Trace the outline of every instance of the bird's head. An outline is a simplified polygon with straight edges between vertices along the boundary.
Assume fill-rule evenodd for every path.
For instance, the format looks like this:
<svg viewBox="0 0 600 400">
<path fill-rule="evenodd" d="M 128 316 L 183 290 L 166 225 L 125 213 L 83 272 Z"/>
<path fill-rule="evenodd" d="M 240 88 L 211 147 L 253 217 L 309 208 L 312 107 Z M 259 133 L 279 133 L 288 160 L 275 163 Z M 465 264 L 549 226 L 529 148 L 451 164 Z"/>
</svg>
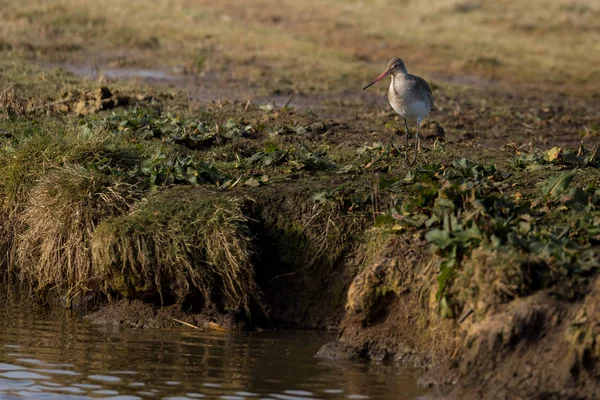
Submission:
<svg viewBox="0 0 600 400">
<path fill-rule="evenodd" d="M 362 89 L 366 89 L 381 80 L 390 75 L 395 76 L 399 74 L 406 74 L 407 70 L 405 65 L 402 59 L 398 58 L 391 58 L 387 63 L 386 68 L 383 73 L 370 83 Z"/>
</svg>

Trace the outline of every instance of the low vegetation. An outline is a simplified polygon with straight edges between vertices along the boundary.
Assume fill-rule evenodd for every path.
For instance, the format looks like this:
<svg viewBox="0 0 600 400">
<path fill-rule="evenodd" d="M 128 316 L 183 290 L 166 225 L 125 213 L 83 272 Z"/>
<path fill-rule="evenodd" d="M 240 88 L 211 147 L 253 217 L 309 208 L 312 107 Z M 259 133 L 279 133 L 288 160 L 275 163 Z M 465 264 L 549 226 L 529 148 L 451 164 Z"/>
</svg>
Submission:
<svg viewBox="0 0 600 400">
<path fill-rule="evenodd" d="M 437 299 L 443 314 L 452 318 L 472 309 L 484 311 L 497 301 L 502 302 L 560 283 L 567 298 L 577 297 L 578 282 L 597 271 L 598 204 L 600 193 L 595 173 L 599 165 L 597 148 L 534 150 L 505 158 L 485 149 L 474 161 L 464 158 L 471 150 L 449 147 L 436 135 L 424 154 L 428 162 L 406 169 L 400 148 L 376 143 L 353 148 L 352 142 L 332 147 L 326 138 L 345 126 L 294 110 L 235 103 L 216 104 L 184 109 L 179 100 L 158 96 L 108 110 L 96 107 L 83 115 L 71 109 L 16 109 L 10 104 L 3 105 L 6 134 L 2 141 L 0 185 L 3 197 L 2 241 L 7 255 L 5 265 L 44 294 L 54 293 L 68 306 L 93 294 L 146 298 L 183 302 L 194 291 L 201 293 L 205 305 L 216 303 L 228 310 L 262 304 L 254 269 L 260 249 L 254 248 L 251 220 L 260 212 L 246 205 L 255 196 L 277 202 L 279 184 L 304 185 L 304 181 L 315 181 L 304 200 L 313 203 L 309 216 L 287 214 L 311 227 L 313 244 L 303 249 L 303 238 L 285 259 L 305 259 L 307 272 L 311 265 L 335 265 L 346 247 L 340 240 L 358 241 L 367 227 L 366 220 L 393 233 L 420 230 L 442 258 Z M 269 229 L 284 229 L 288 241 L 295 222 L 271 224 Z M 204 186 L 212 190 L 182 191 L 174 188 Z M 485 260 L 496 260 L 493 270 L 481 270 Z M 308 228 L 298 226 L 297 234 L 306 235 Z"/>
<path fill-rule="evenodd" d="M 130 183 L 76 166 L 59 168 L 51 171 L 41 179 L 32 189 L 22 212 L 18 216 L 21 233 L 12 240 L 16 255 L 14 263 L 23 279 L 32 281 L 40 291 L 53 290 L 63 300 L 68 308 L 74 302 L 81 301 L 81 297 L 89 294 L 98 295 L 104 279 L 93 266 L 91 255 L 92 234 L 99 222 L 108 217 L 125 212 L 135 201 L 136 191 Z"/>
<path fill-rule="evenodd" d="M 238 84 L 250 78 L 262 92 L 300 90 L 307 92 L 344 91 L 354 81 L 366 81 L 380 71 L 391 54 L 405 56 L 409 68 L 425 68 L 429 74 L 464 74 L 474 78 L 465 80 L 485 84 L 487 80 L 552 85 L 584 93 L 598 78 L 597 71 L 590 67 L 598 64 L 600 33 L 596 23 L 600 12 L 596 1 L 584 0 L 578 2 L 546 0 L 526 5 L 514 0 L 498 5 L 475 0 L 435 1 L 424 7 L 416 2 L 379 1 L 375 2 L 298 2 L 289 0 L 274 8 L 267 7 L 260 1 L 249 2 L 242 8 L 232 1 L 178 2 L 174 4 L 157 4 L 147 10 L 122 0 L 98 4 L 64 1 L 52 4 L 39 0 L 23 3 L 12 0 L 3 2 L 2 24 L 4 28 L 0 50 L 14 57 L 37 57 L 54 62 L 66 59 L 73 61 L 87 60 L 90 54 L 100 54 L 103 64 L 124 68 L 155 68 L 157 63 L 166 68 L 175 67 L 191 74 L 207 74 L 218 80 L 217 86 L 232 81 Z"/>
<path fill-rule="evenodd" d="M 539 188 L 536 194 L 525 197 L 521 192 L 512 190 L 521 171 L 502 172 L 492 164 L 475 164 L 464 158 L 455 158 L 451 165 L 427 164 L 410 171 L 407 177 L 391 184 L 392 190 L 409 190 L 414 194 L 407 200 L 397 202 L 390 212 L 379 218 L 382 223 L 391 223 L 399 230 L 405 227 L 424 229 L 426 238 L 441 257 L 437 297 L 443 314 L 450 317 L 458 316 L 456 312 L 483 308 L 484 315 L 491 303 L 502 303 L 557 284 L 561 286 L 558 290 L 567 298 L 577 297 L 578 291 L 584 287 L 581 281 L 597 273 L 600 266 L 597 242 L 600 229 L 600 214 L 597 210 L 600 198 L 594 150 L 586 157 L 571 155 L 566 151 L 564 157 L 556 157 L 557 149 L 550 149 L 547 159 L 555 171 L 547 171 L 548 178 L 534 183 Z M 580 172 L 583 176 L 583 187 L 569 187 L 578 172 L 567 169 L 572 158 L 589 167 Z"/>
<path fill-rule="evenodd" d="M 92 250 L 94 265 L 102 279 L 106 291 L 131 298 L 160 297 L 163 304 L 165 295 L 181 303 L 195 289 L 202 294 L 204 306 L 194 305 L 197 309 L 217 303 L 221 304 L 224 310 L 244 310 L 249 314 L 252 302 L 260 304 L 260 294 L 255 282 L 252 261 L 251 238 L 246 219 L 240 208 L 242 203 L 239 199 L 204 190 L 184 190 L 168 189 L 143 201 L 131 214 L 105 219 L 93 234 Z"/>
</svg>

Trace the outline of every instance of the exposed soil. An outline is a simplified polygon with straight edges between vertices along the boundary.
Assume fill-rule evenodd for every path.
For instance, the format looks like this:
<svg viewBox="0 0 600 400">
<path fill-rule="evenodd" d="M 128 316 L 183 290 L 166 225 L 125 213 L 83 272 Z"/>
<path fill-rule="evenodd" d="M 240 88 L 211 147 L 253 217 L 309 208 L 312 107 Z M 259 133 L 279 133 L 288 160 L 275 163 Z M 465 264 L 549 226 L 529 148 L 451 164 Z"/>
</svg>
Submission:
<svg viewBox="0 0 600 400">
<path fill-rule="evenodd" d="M 229 331 L 239 331 L 245 329 L 245 324 L 239 321 L 240 317 L 233 314 L 225 314 L 214 309 L 206 309 L 201 313 L 186 312 L 179 304 L 159 307 L 147 302 L 136 300 L 123 299 L 106 305 L 94 312 L 84 317 L 97 324 L 119 325 L 134 328 L 170 328 L 183 326 L 206 330 Z"/>
<path fill-rule="evenodd" d="M 600 107 L 598 102 L 569 96 L 564 93 L 537 92 L 519 87 L 486 81 L 476 77 L 438 74 L 433 82 L 436 94 L 436 108 L 429 118 L 443 127 L 445 139 L 451 143 L 465 143 L 493 149 L 509 146 L 525 148 L 555 146 L 579 146 L 582 142 L 589 146 L 600 143 L 600 136 L 589 129 L 600 125 Z M 320 116 L 332 119 L 349 127 L 364 138 L 381 131 L 385 124 L 392 122 L 402 127 L 398 117 L 389 107 L 386 94 L 381 88 L 369 91 L 361 91 L 358 87 L 353 91 L 321 93 L 306 93 L 290 90 L 283 93 L 277 90 L 268 95 L 257 95 L 257 90 L 243 80 L 224 84 L 207 76 L 197 76 L 159 70 L 145 70 L 108 68 L 103 72 L 102 68 L 94 69 L 89 65 L 80 65 L 52 63 L 50 67 L 61 67 L 80 76 L 101 79 L 131 79 L 168 90 L 180 90 L 195 101 L 208 102 L 223 99 L 254 102 L 258 104 L 272 103 L 280 107 L 288 105 L 301 111 L 310 110 Z M 398 140 L 388 132 L 380 141 Z M 426 126 L 423 132 L 428 135 Z M 398 134 L 404 135 L 401 128 Z"/>
<path fill-rule="evenodd" d="M 599 359 L 598 346 L 598 293 L 600 281 L 597 277 L 591 282 L 582 301 L 568 302 L 557 300 L 553 292 L 548 290 L 498 306 L 496 311 L 475 321 L 472 314 L 459 321 L 442 319 L 435 305 L 435 273 L 431 266 L 431 257 L 412 249 L 417 238 L 404 237 L 390 242 L 386 251 L 368 268 L 357 275 L 349 289 L 345 315 L 338 340 L 324 346 L 316 356 L 326 358 L 392 360 L 427 368 L 420 380 L 421 384 L 434 388 L 433 398 L 471 399 L 486 398 L 500 399 L 513 398 L 525 399 L 568 398 L 573 399 L 596 398 L 600 392 L 597 364 Z"/>
<path fill-rule="evenodd" d="M 422 237 L 410 235 L 403 235 L 389 240 L 383 252 L 377 256 L 372 263 L 355 277 L 347 293 L 346 313 L 341 325 L 339 340 L 323 347 L 316 356 L 335 359 L 364 358 L 376 360 L 391 360 L 421 367 L 430 365 L 439 359 L 440 352 L 451 350 L 453 338 L 453 323 L 442 320 L 436 311 L 435 302 L 431 297 L 435 275 L 435 260 L 424 251 L 428 246 Z"/>
</svg>

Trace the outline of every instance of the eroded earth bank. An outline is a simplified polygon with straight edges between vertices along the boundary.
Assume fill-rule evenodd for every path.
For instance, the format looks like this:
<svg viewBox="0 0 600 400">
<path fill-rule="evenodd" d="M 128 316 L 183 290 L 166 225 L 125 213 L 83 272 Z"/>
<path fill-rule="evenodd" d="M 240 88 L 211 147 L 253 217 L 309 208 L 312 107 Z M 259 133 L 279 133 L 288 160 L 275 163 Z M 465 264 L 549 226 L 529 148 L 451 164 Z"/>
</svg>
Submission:
<svg viewBox="0 0 600 400">
<path fill-rule="evenodd" d="M 464 113 L 486 113 L 472 110 L 457 114 L 443 104 L 452 101 L 451 89 L 438 89 L 442 103 L 434 121 L 426 126 L 424 158 L 415 166 L 406 166 L 397 128 L 390 126 L 371 131 L 363 127 L 393 121 L 393 115 L 374 103 L 339 111 L 337 119 L 326 118 L 317 104 L 309 110 L 243 102 L 200 103 L 154 90 L 139 92 L 105 86 L 70 92 L 56 99 L 28 97 L 15 86 L 3 90 L 1 187 L 3 198 L 2 246 L 8 279 L 27 283 L 40 302 L 95 311 L 89 317 L 98 322 L 141 327 L 166 327 L 188 323 L 202 328 L 232 330 L 298 328 L 339 330 L 339 339 L 320 350 L 318 357 L 386 360 L 424 367 L 422 383 L 435 388 L 435 394 L 456 397 L 555 397 L 590 398 L 598 394 L 599 318 L 598 242 L 600 233 L 597 142 L 594 136 L 575 149 L 566 144 L 542 151 L 530 145 L 483 146 L 447 133 L 473 130 L 486 119 L 464 120 Z M 589 114 L 584 107 L 559 111 L 535 110 L 525 116 L 548 132 L 582 128 Z M 98 85 L 72 76 L 77 85 Z M 65 74 L 60 69 L 43 74 Z M 547 141 L 561 144 L 562 137 Z"/>
</svg>

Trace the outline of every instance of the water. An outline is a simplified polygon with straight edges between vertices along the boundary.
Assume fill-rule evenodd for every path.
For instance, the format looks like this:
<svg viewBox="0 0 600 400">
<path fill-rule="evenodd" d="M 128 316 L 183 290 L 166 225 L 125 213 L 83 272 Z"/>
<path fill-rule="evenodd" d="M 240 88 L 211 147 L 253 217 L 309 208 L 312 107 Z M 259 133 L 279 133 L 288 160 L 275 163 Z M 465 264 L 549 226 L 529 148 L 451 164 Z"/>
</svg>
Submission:
<svg viewBox="0 0 600 400">
<path fill-rule="evenodd" d="M 424 392 L 416 386 L 414 373 L 398 367 L 363 363 L 342 363 L 316 359 L 312 357 L 321 345 L 332 339 L 331 335 L 311 332 L 265 332 L 249 334 L 220 334 L 187 329 L 137 330 L 111 326 L 99 326 L 65 312 L 54 313 L 29 305 L 25 302 L 6 300 L 5 288 L 0 288 L 0 399 L 176 399 L 221 399 L 226 400 L 249 399 L 415 399 Z"/>
<path fill-rule="evenodd" d="M 152 81 L 171 81 L 175 79 L 175 76 L 163 70 L 131 68 L 119 68 L 103 67 L 100 69 L 93 66 L 85 65 L 79 65 L 68 63 L 46 63 L 42 65 L 48 68 L 62 68 L 76 75 L 86 78 L 96 79 L 101 76 L 110 79 L 138 79 Z"/>
</svg>

